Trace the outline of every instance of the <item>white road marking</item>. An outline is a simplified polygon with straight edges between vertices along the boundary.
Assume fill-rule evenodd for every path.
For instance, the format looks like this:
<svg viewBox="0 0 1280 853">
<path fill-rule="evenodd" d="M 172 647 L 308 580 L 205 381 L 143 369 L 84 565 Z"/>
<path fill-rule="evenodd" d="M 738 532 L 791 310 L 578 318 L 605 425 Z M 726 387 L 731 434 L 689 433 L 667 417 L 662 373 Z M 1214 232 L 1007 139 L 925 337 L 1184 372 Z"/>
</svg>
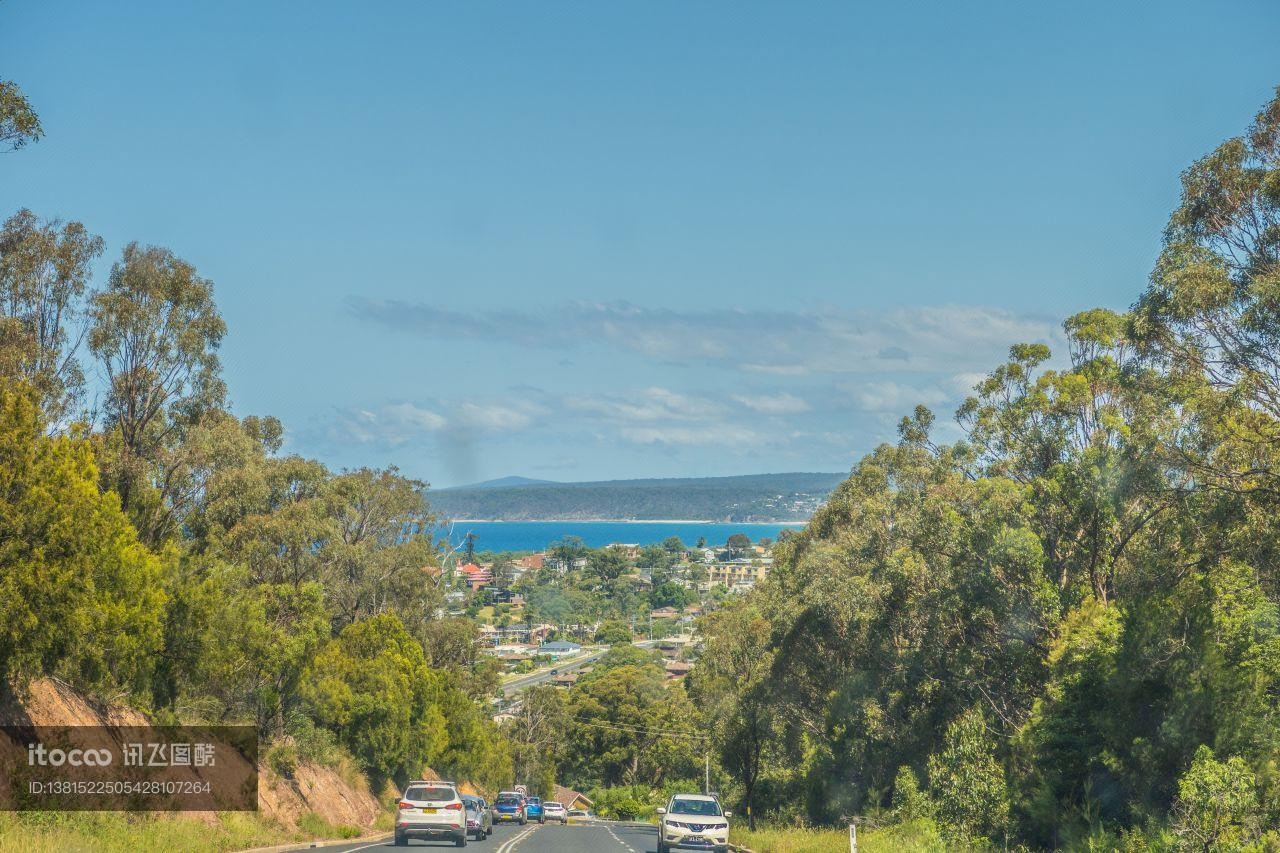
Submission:
<svg viewBox="0 0 1280 853">
<path fill-rule="evenodd" d="M 375 847 L 384 846 L 387 839 L 383 838 L 382 840 L 370 844 L 355 848 L 351 848 L 346 851 L 346 853 L 355 853 L 358 851 L 370 849 Z"/>
<path fill-rule="evenodd" d="M 616 834 L 612 826 L 606 826 L 607 829 L 613 840 L 623 847 L 631 853 L 637 853 L 632 847 L 621 840 Z"/>
<path fill-rule="evenodd" d="M 517 845 L 528 838 L 538 827 L 532 825 L 496 849 L 495 853 L 513 853 Z"/>
</svg>

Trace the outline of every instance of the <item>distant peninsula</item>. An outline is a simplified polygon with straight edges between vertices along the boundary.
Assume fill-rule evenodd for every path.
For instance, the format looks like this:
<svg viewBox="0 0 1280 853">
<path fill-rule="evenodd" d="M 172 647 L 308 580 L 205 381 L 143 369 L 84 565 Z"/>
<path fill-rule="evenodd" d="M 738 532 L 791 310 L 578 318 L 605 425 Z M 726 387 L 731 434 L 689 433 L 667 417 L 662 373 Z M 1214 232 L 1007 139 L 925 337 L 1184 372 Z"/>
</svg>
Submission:
<svg viewBox="0 0 1280 853">
<path fill-rule="evenodd" d="M 843 473 L 816 473 L 800 472 L 702 478 L 642 479 L 568 483 L 512 477 L 430 492 L 428 496 L 432 511 L 442 519 L 513 521 L 567 520 L 572 521 L 648 521 L 682 519 L 716 522 L 782 522 L 807 520 L 847 475 Z"/>
</svg>

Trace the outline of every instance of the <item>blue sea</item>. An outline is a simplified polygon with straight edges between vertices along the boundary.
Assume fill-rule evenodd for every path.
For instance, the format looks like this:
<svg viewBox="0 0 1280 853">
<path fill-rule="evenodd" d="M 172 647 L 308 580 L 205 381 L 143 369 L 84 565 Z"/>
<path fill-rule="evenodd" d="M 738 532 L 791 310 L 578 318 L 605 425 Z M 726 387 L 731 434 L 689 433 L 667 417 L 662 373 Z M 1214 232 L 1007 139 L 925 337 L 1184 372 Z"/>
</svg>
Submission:
<svg viewBox="0 0 1280 853">
<path fill-rule="evenodd" d="M 441 538 L 448 538 L 453 545 L 461 544 L 468 531 L 476 535 L 475 548 L 482 551 L 541 551 L 550 544 L 566 536 L 580 537 L 586 546 L 596 548 L 615 543 L 630 543 L 642 545 L 659 543 L 672 536 L 677 536 L 688 546 L 693 547 L 703 537 L 708 545 L 723 545 L 732 534 L 743 533 L 755 541 L 765 538 L 775 539 L 783 529 L 799 530 L 804 523 L 777 523 L 765 524 L 747 523 L 611 521 L 591 522 L 557 521 L 518 522 L 477 521 L 473 522 L 456 522 L 436 534 Z"/>
</svg>

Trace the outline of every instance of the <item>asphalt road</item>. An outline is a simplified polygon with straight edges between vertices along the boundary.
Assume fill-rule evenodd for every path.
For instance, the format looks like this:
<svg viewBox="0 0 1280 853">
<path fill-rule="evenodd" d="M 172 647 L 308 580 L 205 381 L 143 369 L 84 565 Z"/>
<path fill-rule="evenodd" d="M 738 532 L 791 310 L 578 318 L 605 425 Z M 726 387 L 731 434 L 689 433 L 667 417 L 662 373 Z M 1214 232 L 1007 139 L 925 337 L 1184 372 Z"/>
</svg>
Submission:
<svg viewBox="0 0 1280 853">
<path fill-rule="evenodd" d="M 656 853 L 656 827 L 622 823 L 598 822 L 590 824 L 506 826 L 498 826 L 491 837 L 482 842 L 470 841 L 466 849 L 486 853 Z M 412 840 L 408 848 L 395 848 L 391 838 L 376 842 L 348 842 L 320 847 L 298 846 L 297 851 L 316 850 L 331 853 L 353 853 L 360 850 L 369 853 L 388 853 L 393 850 L 455 849 L 451 842 Z"/>
<path fill-rule="evenodd" d="M 596 661 L 606 653 L 607 649 L 601 649 L 584 658 L 545 669 L 513 680 L 502 685 L 503 695 L 509 697 L 530 686 L 546 682 L 560 674 L 571 672 Z M 638 647 L 648 649 L 653 648 L 657 641 L 651 640 L 641 640 L 633 644 Z M 556 669 L 556 675 L 552 674 L 551 669 Z"/>
<path fill-rule="evenodd" d="M 549 681 L 560 674 L 571 672 L 593 662 L 603 656 L 604 651 L 598 651 L 587 657 L 520 677 L 501 686 L 505 696 L 510 696 L 528 687 Z M 556 669 L 556 674 L 551 673 L 551 669 Z"/>
</svg>

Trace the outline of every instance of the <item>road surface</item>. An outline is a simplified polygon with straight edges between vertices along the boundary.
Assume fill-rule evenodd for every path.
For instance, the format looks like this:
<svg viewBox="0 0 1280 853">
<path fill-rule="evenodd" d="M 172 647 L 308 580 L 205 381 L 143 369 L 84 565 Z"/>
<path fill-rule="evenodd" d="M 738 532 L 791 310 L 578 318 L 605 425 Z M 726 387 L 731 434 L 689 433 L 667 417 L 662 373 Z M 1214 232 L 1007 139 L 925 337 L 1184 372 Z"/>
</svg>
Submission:
<svg viewBox="0 0 1280 853">
<path fill-rule="evenodd" d="M 502 685 L 502 689 L 505 696 L 511 696 L 528 687 L 549 681 L 561 674 L 571 672 L 599 659 L 606 652 L 602 650 L 572 662 L 566 662 L 561 665 L 538 671 L 515 679 Z M 556 670 L 554 675 L 552 669 Z"/>
<path fill-rule="evenodd" d="M 571 672 L 596 661 L 606 653 L 609 649 L 599 649 L 584 658 L 543 669 L 538 671 L 515 679 L 502 685 L 502 690 L 505 696 L 509 697 L 530 686 L 546 682 L 556 677 L 560 674 Z M 632 643 L 637 647 L 647 649 L 652 649 L 658 641 L 654 640 L 643 640 Z"/>
<path fill-rule="evenodd" d="M 498 826 L 491 837 L 482 842 L 470 841 L 466 849 L 480 853 L 656 853 L 656 826 L 601 821 L 591 824 L 507 826 Z M 412 840 L 408 848 L 398 848 L 388 839 L 376 842 L 348 842 L 319 847 L 299 846 L 298 851 L 314 850 L 329 853 L 389 853 L 396 850 L 410 850 L 455 849 L 451 842 Z"/>
</svg>

